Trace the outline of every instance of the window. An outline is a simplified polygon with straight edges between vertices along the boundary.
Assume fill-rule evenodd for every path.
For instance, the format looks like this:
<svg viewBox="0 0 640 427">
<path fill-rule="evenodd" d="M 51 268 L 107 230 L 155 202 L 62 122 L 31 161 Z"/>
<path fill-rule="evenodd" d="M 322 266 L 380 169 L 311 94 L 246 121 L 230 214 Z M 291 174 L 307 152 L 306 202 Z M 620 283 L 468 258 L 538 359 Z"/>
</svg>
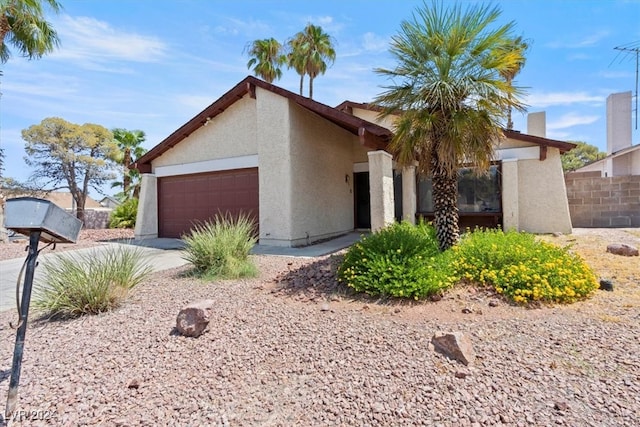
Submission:
<svg viewBox="0 0 640 427">
<path fill-rule="evenodd" d="M 494 164 L 490 168 L 486 175 L 476 176 L 471 168 L 463 168 L 459 171 L 458 184 L 458 207 L 460 213 L 501 213 L 501 173 L 499 164 Z M 420 177 L 418 180 L 418 212 L 423 213 L 430 213 L 434 212 L 433 199 L 433 192 L 431 179 Z"/>
</svg>

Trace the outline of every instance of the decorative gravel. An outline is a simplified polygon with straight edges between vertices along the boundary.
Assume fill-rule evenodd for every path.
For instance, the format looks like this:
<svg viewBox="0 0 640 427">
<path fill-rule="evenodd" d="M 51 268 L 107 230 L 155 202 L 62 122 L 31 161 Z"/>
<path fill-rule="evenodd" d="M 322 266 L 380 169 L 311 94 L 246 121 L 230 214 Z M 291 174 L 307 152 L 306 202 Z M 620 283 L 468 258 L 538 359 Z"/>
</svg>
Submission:
<svg viewBox="0 0 640 427">
<path fill-rule="evenodd" d="M 70 321 L 29 321 L 19 393 L 20 414 L 32 414 L 41 419 L 24 420 L 14 425 L 115 426 L 326 426 L 331 425 L 524 426 L 640 426 L 640 307 L 637 303 L 608 304 L 614 292 L 599 291 L 592 300 L 565 307 L 547 307 L 529 310 L 509 305 L 487 293 L 465 287 L 447 295 L 441 301 L 413 304 L 355 299 L 336 285 L 331 275 L 334 259 L 298 259 L 264 256 L 255 258 L 263 275 L 253 280 L 207 283 L 183 277 L 184 268 L 157 273 L 140 286 L 127 304 L 114 312 Z M 195 339 L 178 336 L 173 330 L 177 313 L 187 303 L 206 298 L 217 302 L 207 333 Z M 431 350 L 428 342 L 437 330 L 463 332 L 469 336 L 478 355 L 474 366 L 466 367 Z M 0 405 L 6 401 L 15 333 L 8 323 L 15 320 L 15 312 L 0 313 Z M 625 283 L 628 292 L 638 291 Z"/>
</svg>

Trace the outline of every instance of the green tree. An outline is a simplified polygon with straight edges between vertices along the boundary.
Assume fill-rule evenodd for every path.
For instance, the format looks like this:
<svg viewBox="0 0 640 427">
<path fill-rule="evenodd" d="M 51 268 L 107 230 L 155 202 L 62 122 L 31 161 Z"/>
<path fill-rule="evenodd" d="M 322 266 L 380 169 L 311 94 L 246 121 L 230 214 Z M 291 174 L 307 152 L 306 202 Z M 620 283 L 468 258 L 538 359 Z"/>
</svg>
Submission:
<svg viewBox="0 0 640 427">
<path fill-rule="evenodd" d="M 11 56 L 8 44 L 16 48 L 21 55 L 31 59 L 37 59 L 48 53 L 52 52 L 60 43 L 56 32 L 49 23 L 45 20 L 43 4 L 48 5 L 51 10 L 57 13 L 61 10 L 61 4 L 55 0 L 0 0 L 0 61 L 5 64 Z"/>
<path fill-rule="evenodd" d="M 521 36 L 514 38 L 512 43 L 508 44 L 505 48 L 509 51 L 518 51 L 522 61 L 514 63 L 514 67 L 502 70 L 500 74 L 510 86 L 512 84 L 514 79 L 521 71 L 525 64 L 526 60 L 525 55 L 529 48 L 529 42 Z M 512 108 L 510 105 L 507 109 L 507 129 L 512 130 L 513 128 L 512 113 Z"/>
<path fill-rule="evenodd" d="M 561 155 L 561 161 L 564 173 L 574 171 L 588 164 L 605 157 L 606 153 L 599 151 L 598 147 L 589 144 L 585 142 L 575 141 L 568 141 L 577 145 L 575 148 Z"/>
<path fill-rule="evenodd" d="M 300 93 L 302 96 L 303 78 L 305 74 L 309 76 L 309 98 L 313 99 L 313 82 L 316 77 L 325 73 L 329 65 L 335 61 L 336 53 L 333 44 L 333 38 L 323 31 L 322 27 L 308 24 L 303 31 L 296 34 L 288 43 L 290 51 L 288 57 L 288 62 L 290 67 L 295 69 L 301 76 L 300 89 Z"/>
<path fill-rule="evenodd" d="M 286 56 L 282 52 L 282 46 L 278 41 L 273 38 L 256 40 L 251 43 L 248 48 L 248 53 L 250 59 L 246 66 L 250 69 L 253 67 L 253 71 L 255 75 L 270 83 L 281 78 L 282 74 L 281 66 L 285 64 L 286 60 Z"/>
<path fill-rule="evenodd" d="M 122 192 L 117 197 L 123 201 L 132 198 L 138 198 L 140 189 L 140 173 L 135 169 L 130 169 L 130 166 L 147 151 L 142 145 L 145 141 L 146 137 L 144 132 L 140 130 L 129 130 L 120 128 L 116 128 L 111 131 L 113 135 L 115 143 L 117 144 L 119 151 L 115 158 L 116 163 L 121 166 L 122 180 L 112 183 L 112 188 L 118 187 L 122 188 Z"/>
<path fill-rule="evenodd" d="M 522 91 L 500 77 L 507 70 L 512 70 L 523 62 L 522 50 L 508 49 L 514 44 L 513 22 L 493 28 L 501 12 L 497 7 L 470 4 L 464 9 L 458 4 L 447 7 L 435 1 L 430 8 L 426 5 L 417 9 L 412 20 L 402 21 L 400 33 L 392 38 L 390 52 L 398 62 L 394 69 L 376 69 L 377 73 L 388 78 L 391 82 L 375 101 L 383 107 L 382 116 L 399 115 L 395 124 L 395 132 L 389 147 L 399 163 L 410 164 L 417 160 L 419 173 L 432 177 L 435 224 L 440 250 L 447 249 L 459 241 L 459 221 L 457 203 L 457 177 L 459 168 L 464 164 L 473 164 L 478 171 L 487 171 L 494 152 L 494 143 L 503 136 L 501 129 L 508 108 L 525 109 L 520 99 Z"/>
<path fill-rule="evenodd" d="M 69 190 L 77 207 L 76 215 L 78 219 L 84 220 L 84 210 L 86 198 L 90 188 L 102 193 L 100 187 L 113 178 L 114 160 L 118 153 L 118 148 L 114 141 L 112 133 L 108 129 L 96 124 L 87 124 L 79 125 L 68 122 L 60 118 L 47 118 L 37 125 L 33 125 L 22 131 L 22 138 L 26 141 L 25 148 L 26 153 L 25 162 L 34 169 L 32 180 L 41 183 L 41 188 L 56 190 L 65 188 Z"/>
</svg>

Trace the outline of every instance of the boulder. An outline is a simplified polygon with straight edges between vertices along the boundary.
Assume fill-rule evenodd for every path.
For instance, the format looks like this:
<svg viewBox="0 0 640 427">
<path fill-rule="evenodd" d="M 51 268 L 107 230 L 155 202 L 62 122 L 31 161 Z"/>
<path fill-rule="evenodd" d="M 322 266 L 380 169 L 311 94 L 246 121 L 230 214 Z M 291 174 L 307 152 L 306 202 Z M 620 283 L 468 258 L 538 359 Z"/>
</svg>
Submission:
<svg viewBox="0 0 640 427">
<path fill-rule="evenodd" d="M 614 244 L 607 245 L 607 252 L 617 255 L 628 256 L 639 256 L 639 250 L 633 246 L 627 244 L 619 243 Z"/>
<path fill-rule="evenodd" d="M 452 359 L 457 360 L 466 365 L 471 364 L 475 359 L 475 352 L 470 341 L 463 333 L 459 332 L 448 333 L 439 331 L 434 334 L 431 341 L 436 351 Z"/>
<path fill-rule="evenodd" d="M 197 337 L 201 335 L 207 327 L 209 322 L 214 303 L 214 300 L 201 300 L 190 304 L 183 308 L 178 314 L 176 322 L 176 328 L 182 336 Z"/>
</svg>

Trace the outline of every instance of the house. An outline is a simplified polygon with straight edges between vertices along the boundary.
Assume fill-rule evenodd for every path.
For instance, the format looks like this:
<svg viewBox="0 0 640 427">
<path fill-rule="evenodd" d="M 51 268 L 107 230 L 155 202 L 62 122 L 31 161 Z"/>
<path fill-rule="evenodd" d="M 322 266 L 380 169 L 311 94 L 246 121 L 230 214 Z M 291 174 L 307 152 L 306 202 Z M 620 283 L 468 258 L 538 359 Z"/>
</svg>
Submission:
<svg viewBox="0 0 640 427">
<path fill-rule="evenodd" d="M 572 224 L 575 227 L 640 227 L 640 144 L 632 145 L 632 91 L 610 94 L 607 99 L 607 156 L 565 175 Z"/>
<path fill-rule="evenodd" d="M 99 202 L 100 206 L 104 207 L 105 208 L 114 209 L 120 205 L 121 204 L 118 200 L 113 197 L 109 196 L 104 196 Z"/>
<path fill-rule="evenodd" d="M 396 218 L 405 218 L 413 222 L 418 214 L 429 214 L 429 183 L 417 179 L 414 166 L 399 168 L 385 149 L 392 136 L 392 121 L 378 121 L 376 109 L 366 105 L 346 102 L 335 108 L 325 105 L 249 76 L 142 156 L 134 165 L 142 174 L 142 185 L 135 234 L 138 239 L 154 237 L 179 237 L 196 223 L 207 219 L 219 212 L 249 212 L 258 223 L 260 244 L 287 246 L 304 245 L 362 228 L 378 229 Z M 505 227 L 536 232 L 571 232 L 571 226 L 560 160 L 561 153 L 573 148 L 573 144 L 547 139 L 544 135 L 544 115 L 534 115 L 532 135 L 506 130 L 506 138 L 497 147 L 496 165 L 492 177 L 493 190 L 470 182 L 463 197 L 468 209 L 478 217 L 489 216 Z"/>
</svg>

